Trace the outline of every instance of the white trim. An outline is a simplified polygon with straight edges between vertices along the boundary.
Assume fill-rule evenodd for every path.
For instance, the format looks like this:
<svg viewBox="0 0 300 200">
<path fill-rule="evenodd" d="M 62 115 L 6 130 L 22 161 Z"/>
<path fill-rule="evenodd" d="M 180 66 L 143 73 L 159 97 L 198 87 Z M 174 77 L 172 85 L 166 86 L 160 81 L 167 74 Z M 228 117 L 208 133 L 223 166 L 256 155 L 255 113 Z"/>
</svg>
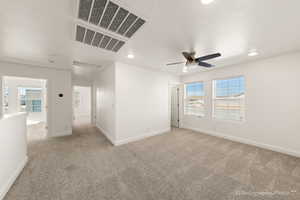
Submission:
<svg viewBox="0 0 300 200">
<path fill-rule="evenodd" d="M 8 192 L 16 180 L 23 170 L 26 165 L 28 161 L 28 157 L 26 156 L 25 158 L 16 169 L 14 173 L 12 175 L 8 180 L 7 182 L 3 188 L 0 188 L 0 200 L 4 199 L 5 196 Z"/>
<path fill-rule="evenodd" d="M 221 133 L 215 132 L 216 131 L 202 130 L 197 128 L 193 128 L 185 126 L 183 128 L 191 130 L 205 134 L 214 136 L 226 139 L 237 142 L 249 145 L 254 146 L 265 149 L 280 153 L 281 153 L 293 156 L 300 158 L 300 152 L 295 151 L 293 150 L 280 147 L 262 143 L 248 139 L 232 136 Z"/>
<path fill-rule="evenodd" d="M 159 131 L 155 131 L 144 134 L 137 136 L 124 139 L 115 141 L 114 145 L 117 146 L 125 144 L 136 141 L 144 139 L 150 137 L 158 135 L 163 134 L 170 131 L 171 129 L 169 128 L 164 129 Z"/>
<path fill-rule="evenodd" d="M 97 122 L 96 125 L 96 126 L 104 135 L 113 145 L 117 145 L 115 144 L 115 140 L 109 135 L 111 135 L 110 132 L 102 128 L 101 125 L 100 126 Z"/>
</svg>

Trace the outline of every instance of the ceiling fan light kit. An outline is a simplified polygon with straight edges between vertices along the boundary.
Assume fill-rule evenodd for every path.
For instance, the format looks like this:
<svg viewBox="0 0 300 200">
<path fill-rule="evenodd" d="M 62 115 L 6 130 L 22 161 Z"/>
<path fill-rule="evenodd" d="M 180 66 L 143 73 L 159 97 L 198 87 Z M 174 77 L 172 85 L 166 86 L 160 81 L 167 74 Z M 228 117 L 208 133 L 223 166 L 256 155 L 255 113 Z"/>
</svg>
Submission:
<svg viewBox="0 0 300 200">
<path fill-rule="evenodd" d="M 185 67 L 183 68 L 183 72 L 187 71 L 187 67 L 193 65 L 197 65 L 202 67 L 209 68 L 213 67 L 213 65 L 206 62 L 208 60 L 216 58 L 221 56 L 221 53 L 216 53 L 203 56 L 196 58 L 195 57 L 196 53 L 194 52 L 182 52 L 182 55 L 185 57 L 186 61 L 184 62 L 185 61 L 180 62 L 168 63 L 167 66 L 176 65 L 185 63 Z"/>
</svg>

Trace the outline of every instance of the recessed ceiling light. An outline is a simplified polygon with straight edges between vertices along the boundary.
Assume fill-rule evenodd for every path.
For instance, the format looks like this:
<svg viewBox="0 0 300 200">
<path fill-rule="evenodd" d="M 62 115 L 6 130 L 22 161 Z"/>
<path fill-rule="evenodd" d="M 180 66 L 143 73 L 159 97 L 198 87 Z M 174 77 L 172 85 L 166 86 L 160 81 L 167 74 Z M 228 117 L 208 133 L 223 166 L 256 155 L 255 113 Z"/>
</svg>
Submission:
<svg viewBox="0 0 300 200">
<path fill-rule="evenodd" d="M 201 0 L 203 5 L 204 3 L 206 5 L 211 3 L 215 0 Z"/>
<path fill-rule="evenodd" d="M 128 56 L 126 56 L 130 59 L 133 59 L 134 57 L 134 55 L 132 54 L 128 54 Z"/>
<path fill-rule="evenodd" d="M 259 55 L 257 54 L 259 53 L 255 50 L 253 50 L 249 52 L 248 55 L 249 56 L 251 57 Z"/>
</svg>

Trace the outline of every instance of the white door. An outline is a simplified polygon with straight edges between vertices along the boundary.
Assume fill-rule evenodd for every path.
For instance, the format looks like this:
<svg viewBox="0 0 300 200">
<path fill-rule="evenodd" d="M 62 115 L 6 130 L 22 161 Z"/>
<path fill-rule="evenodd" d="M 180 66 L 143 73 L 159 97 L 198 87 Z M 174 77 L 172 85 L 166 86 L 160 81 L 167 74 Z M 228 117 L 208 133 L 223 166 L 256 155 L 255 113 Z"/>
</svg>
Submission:
<svg viewBox="0 0 300 200">
<path fill-rule="evenodd" d="M 74 86 L 73 97 L 73 109 L 74 119 L 76 122 L 90 124 L 91 122 L 91 87 L 88 87 Z"/>
<path fill-rule="evenodd" d="M 172 127 L 176 127 L 179 128 L 179 89 L 178 87 L 174 87 L 172 88 L 171 101 L 171 125 Z"/>
</svg>

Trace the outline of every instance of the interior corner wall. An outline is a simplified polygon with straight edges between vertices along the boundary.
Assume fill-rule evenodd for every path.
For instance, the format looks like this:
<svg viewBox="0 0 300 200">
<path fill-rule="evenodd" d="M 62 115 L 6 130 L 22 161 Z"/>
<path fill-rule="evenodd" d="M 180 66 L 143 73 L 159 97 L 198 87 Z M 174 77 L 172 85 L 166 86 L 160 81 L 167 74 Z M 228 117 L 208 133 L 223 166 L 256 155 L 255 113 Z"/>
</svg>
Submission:
<svg viewBox="0 0 300 200">
<path fill-rule="evenodd" d="M 22 64 L 7 62 L 0 61 L 0 76 L 11 76 L 31 78 L 38 79 L 43 79 L 48 80 L 47 84 L 48 94 L 49 95 L 48 100 L 48 136 L 52 137 L 68 135 L 72 134 L 72 93 L 71 70 L 61 69 L 53 69 L 44 67 Z M 59 94 L 63 94 L 63 97 L 59 97 Z"/>
<path fill-rule="evenodd" d="M 166 132 L 170 130 L 170 97 L 169 86 L 173 83 L 178 82 L 180 79 L 176 77 L 163 72 L 156 71 L 134 66 L 121 63 L 115 63 L 116 77 L 115 84 L 116 94 L 116 143 L 117 145 L 126 143 Z"/>
<path fill-rule="evenodd" d="M 96 125 L 109 140 L 114 144 L 115 142 L 115 65 L 112 63 L 105 67 L 104 69 L 99 72 L 98 76 L 95 76 L 94 87 L 94 89 L 96 93 L 96 121 Z"/>
<path fill-rule="evenodd" d="M 299 132 L 300 128 L 300 94 L 299 90 L 300 80 L 300 53 L 294 53 L 276 57 L 238 65 L 216 69 L 211 71 L 181 77 L 182 83 L 198 81 L 204 81 L 206 96 L 205 102 L 206 106 L 206 116 L 202 118 L 181 115 L 183 128 L 193 129 L 198 131 L 223 137 L 233 140 L 258 146 L 276 151 L 298 156 L 300 156 L 300 136 Z M 237 76 L 244 75 L 246 83 L 245 98 L 245 106 L 246 114 L 244 122 L 237 122 L 216 120 L 212 119 L 212 81 L 216 79 Z"/>
</svg>

